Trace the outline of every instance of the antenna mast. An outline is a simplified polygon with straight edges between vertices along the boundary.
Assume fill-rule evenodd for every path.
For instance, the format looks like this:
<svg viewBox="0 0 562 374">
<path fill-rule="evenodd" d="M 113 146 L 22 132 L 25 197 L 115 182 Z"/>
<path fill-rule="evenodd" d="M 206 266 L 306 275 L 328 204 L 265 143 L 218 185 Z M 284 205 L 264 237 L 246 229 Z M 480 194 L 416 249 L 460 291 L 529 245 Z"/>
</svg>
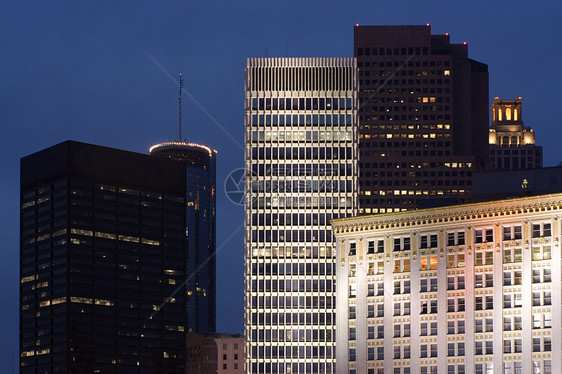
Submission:
<svg viewBox="0 0 562 374">
<path fill-rule="evenodd" d="M 182 127 L 181 123 L 182 115 L 181 117 L 182 102 L 182 98 L 183 80 L 182 75 L 180 72 L 179 89 L 179 95 L 178 99 L 179 103 L 179 142 L 182 142 Z"/>
</svg>

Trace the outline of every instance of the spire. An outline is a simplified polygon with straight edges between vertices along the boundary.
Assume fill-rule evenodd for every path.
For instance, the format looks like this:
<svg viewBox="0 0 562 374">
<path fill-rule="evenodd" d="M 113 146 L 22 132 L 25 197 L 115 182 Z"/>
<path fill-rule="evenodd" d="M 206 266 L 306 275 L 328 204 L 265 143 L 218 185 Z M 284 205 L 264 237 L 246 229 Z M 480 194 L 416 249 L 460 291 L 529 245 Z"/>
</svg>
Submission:
<svg viewBox="0 0 562 374">
<path fill-rule="evenodd" d="M 182 75 L 180 72 L 179 87 L 179 95 L 178 99 L 179 103 L 179 142 L 182 142 L 182 126 L 181 122 L 182 118 L 181 114 L 182 98 L 183 80 Z"/>
</svg>

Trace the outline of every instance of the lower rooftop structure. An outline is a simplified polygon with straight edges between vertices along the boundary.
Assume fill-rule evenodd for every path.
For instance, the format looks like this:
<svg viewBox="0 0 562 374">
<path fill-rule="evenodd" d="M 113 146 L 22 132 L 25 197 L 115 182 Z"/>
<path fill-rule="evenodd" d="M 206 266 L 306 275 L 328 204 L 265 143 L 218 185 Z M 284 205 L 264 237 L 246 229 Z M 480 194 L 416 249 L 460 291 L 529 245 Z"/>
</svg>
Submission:
<svg viewBox="0 0 562 374">
<path fill-rule="evenodd" d="M 336 372 L 353 374 L 466 373 L 558 373 L 562 364 L 561 226 L 562 194 L 546 195 L 389 214 L 332 220 L 336 245 L 336 293 L 338 301 L 336 309 Z"/>
</svg>

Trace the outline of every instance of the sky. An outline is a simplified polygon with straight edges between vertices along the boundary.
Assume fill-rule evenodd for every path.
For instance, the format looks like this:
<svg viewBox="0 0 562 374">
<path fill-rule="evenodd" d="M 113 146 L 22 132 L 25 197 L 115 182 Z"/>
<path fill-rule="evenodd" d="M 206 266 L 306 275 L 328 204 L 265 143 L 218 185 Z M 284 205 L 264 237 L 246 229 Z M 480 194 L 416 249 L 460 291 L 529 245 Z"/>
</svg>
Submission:
<svg viewBox="0 0 562 374">
<path fill-rule="evenodd" d="M 243 167 L 244 68 L 248 57 L 353 57 L 353 25 L 431 25 L 433 34 L 449 33 L 453 43 L 469 43 L 469 57 L 488 64 L 490 80 L 490 103 L 494 96 L 507 99 L 522 96 L 524 100 L 522 118 L 536 133 L 537 144 L 543 146 L 544 166 L 554 166 L 562 161 L 562 149 L 559 145 L 562 130 L 560 116 L 556 115 L 562 83 L 562 27 L 559 19 L 562 9 L 560 1 L 365 1 L 302 0 L 220 1 L 131 1 L 118 0 L 80 1 L 19 1 L 5 0 L 0 5 L 0 238 L 2 254 L 0 265 L 0 296 L 3 304 L 0 310 L 0 363 L 17 369 L 19 345 L 19 159 L 68 139 L 143 153 L 153 144 L 178 139 L 177 77 L 181 72 L 184 78 L 183 137 L 188 141 L 207 145 L 217 150 L 217 235 L 218 331 L 241 333 L 243 328 L 243 231 L 233 232 L 234 223 L 243 221 L 243 208 L 231 202 L 224 192 L 224 181 L 231 172 Z"/>
</svg>

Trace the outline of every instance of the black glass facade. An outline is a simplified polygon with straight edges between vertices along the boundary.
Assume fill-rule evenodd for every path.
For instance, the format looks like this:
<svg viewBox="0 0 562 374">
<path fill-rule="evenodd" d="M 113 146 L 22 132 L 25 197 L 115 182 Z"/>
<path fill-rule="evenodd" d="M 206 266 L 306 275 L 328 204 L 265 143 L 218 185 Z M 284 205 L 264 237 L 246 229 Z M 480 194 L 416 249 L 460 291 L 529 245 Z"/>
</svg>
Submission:
<svg viewBox="0 0 562 374">
<path fill-rule="evenodd" d="M 73 142 L 65 142 L 21 159 L 21 196 L 20 373 L 184 373 L 184 363 L 186 312 L 185 291 L 176 292 L 185 280 L 186 272 L 185 227 L 185 169 L 182 163 L 108 148 Z"/>
<path fill-rule="evenodd" d="M 185 163 L 187 175 L 186 216 L 186 231 L 188 239 L 188 256 L 187 260 L 189 271 L 187 281 L 189 331 L 197 333 L 214 332 L 216 328 L 216 263 L 215 256 L 216 244 L 215 240 L 216 234 L 215 204 L 216 196 L 216 152 L 207 147 L 191 143 L 172 142 L 159 144 L 151 148 L 152 155 L 174 159 Z"/>
</svg>

